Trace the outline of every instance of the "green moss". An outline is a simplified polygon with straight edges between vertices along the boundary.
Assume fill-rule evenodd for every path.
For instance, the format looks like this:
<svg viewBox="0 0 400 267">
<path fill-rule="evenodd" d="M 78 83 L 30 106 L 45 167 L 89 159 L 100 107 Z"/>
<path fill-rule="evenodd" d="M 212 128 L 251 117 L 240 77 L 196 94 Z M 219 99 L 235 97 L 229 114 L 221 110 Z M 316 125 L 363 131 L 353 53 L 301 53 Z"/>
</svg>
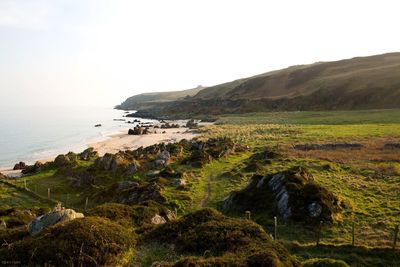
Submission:
<svg viewBox="0 0 400 267">
<path fill-rule="evenodd" d="M 26 238 L 20 241 L 13 243 L 10 247 L 0 249 L 0 258 L 6 260 L 20 261 L 22 265 L 88 266 L 109 265 L 116 261 L 118 255 L 125 252 L 135 245 L 136 238 L 133 232 L 118 224 L 114 223 L 107 219 L 98 217 L 87 217 L 85 218 L 77 219 L 51 227 L 36 236 Z"/>
</svg>

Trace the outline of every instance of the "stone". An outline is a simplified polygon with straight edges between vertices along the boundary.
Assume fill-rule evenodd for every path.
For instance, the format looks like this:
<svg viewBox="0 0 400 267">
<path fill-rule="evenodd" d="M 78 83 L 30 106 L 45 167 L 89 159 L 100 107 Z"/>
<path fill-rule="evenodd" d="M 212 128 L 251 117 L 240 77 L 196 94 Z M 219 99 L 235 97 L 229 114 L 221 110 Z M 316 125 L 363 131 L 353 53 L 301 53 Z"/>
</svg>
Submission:
<svg viewBox="0 0 400 267">
<path fill-rule="evenodd" d="M 40 216 L 35 219 L 29 223 L 28 228 L 30 235 L 35 235 L 39 233 L 46 228 L 61 222 L 73 220 L 75 219 L 84 217 L 83 213 L 78 213 L 71 209 L 64 209 L 60 210 L 55 210 L 46 214 Z"/>
<path fill-rule="evenodd" d="M 129 163 L 126 167 L 126 169 L 125 174 L 128 175 L 132 175 L 136 173 L 139 169 L 140 167 L 139 163 L 135 162 L 133 163 Z"/>
<path fill-rule="evenodd" d="M 33 165 L 29 166 L 28 166 L 20 172 L 25 175 L 29 175 L 34 174 L 40 172 L 43 166 L 43 163 L 42 163 L 38 161 Z"/>
<path fill-rule="evenodd" d="M 61 154 L 57 156 L 54 161 L 55 166 L 59 167 L 63 167 L 69 165 L 71 162 L 69 158 L 66 156 Z"/>
<path fill-rule="evenodd" d="M 322 208 L 320 204 L 317 202 L 313 202 L 309 204 L 307 208 L 309 213 L 309 216 L 313 218 L 316 218 L 320 216 L 322 212 Z"/>
<path fill-rule="evenodd" d="M 13 170 L 22 170 L 26 168 L 28 166 L 24 163 L 26 162 L 20 162 L 16 164 L 15 164 L 13 168 Z"/>
<path fill-rule="evenodd" d="M 151 219 L 151 223 L 157 225 L 166 223 L 166 220 L 161 216 L 157 214 Z"/>
<path fill-rule="evenodd" d="M 80 161 L 81 160 L 82 160 L 86 161 L 92 158 L 97 158 L 98 156 L 98 152 L 93 150 L 95 149 L 91 147 L 84 150 L 84 151 L 79 154 Z"/>
</svg>

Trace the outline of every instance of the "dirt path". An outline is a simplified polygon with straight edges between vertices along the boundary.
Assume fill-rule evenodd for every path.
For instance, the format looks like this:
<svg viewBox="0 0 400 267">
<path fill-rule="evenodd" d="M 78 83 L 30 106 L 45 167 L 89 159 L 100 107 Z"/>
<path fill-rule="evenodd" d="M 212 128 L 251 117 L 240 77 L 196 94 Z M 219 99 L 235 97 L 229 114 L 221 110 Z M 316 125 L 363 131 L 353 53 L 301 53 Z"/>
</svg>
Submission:
<svg viewBox="0 0 400 267">
<path fill-rule="evenodd" d="M 212 176 L 210 175 L 208 176 L 207 185 L 205 189 L 205 195 L 200 204 L 201 207 L 204 208 L 208 202 L 210 198 L 211 192 L 211 180 Z"/>
</svg>

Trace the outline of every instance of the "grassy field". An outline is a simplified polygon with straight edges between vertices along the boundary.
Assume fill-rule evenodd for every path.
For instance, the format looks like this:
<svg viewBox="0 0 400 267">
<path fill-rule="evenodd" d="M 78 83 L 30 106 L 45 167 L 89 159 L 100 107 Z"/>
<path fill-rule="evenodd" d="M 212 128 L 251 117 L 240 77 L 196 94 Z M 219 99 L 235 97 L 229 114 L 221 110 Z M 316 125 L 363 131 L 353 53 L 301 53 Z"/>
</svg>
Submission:
<svg viewBox="0 0 400 267">
<path fill-rule="evenodd" d="M 394 266 L 399 257 L 399 253 L 388 252 L 393 242 L 393 229 L 400 224 L 400 149 L 388 149 L 383 147 L 388 143 L 400 143 L 400 110 L 385 110 L 381 111 L 327 112 L 295 112 L 236 115 L 225 115 L 214 125 L 206 126 L 200 129 L 202 139 L 221 137 L 230 137 L 237 143 L 250 146 L 250 151 L 232 154 L 198 169 L 176 163 L 170 165 L 174 170 L 182 172 L 190 185 L 183 190 L 166 183 L 164 194 L 180 216 L 204 207 L 221 208 L 221 201 L 233 191 L 242 189 L 253 174 L 269 174 L 285 170 L 291 167 L 300 166 L 307 168 L 312 174 L 316 182 L 333 192 L 343 204 L 340 221 L 332 224 L 323 224 L 321 230 L 321 243 L 324 247 L 315 247 L 316 229 L 302 224 L 278 220 L 278 239 L 293 253 L 302 260 L 314 257 L 333 257 L 344 260 L 355 266 Z M 15 185 L 24 186 L 25 179 L 29 190 L 47 198 L 47 188 L 51 189 L 51 197 L 79 210 L 83 209 L 86 197 L 90 198 L 97 188 L 79 189 L 72 187 L 68 176 L 53 169 L 16 181 Z M 44 205 L 13 189 L 2 186 L 0 190 L 1 201 L 7 205 L 27 207 Z M 282 155 L 257 169 L 242 171 L 251 154 L 267 146 Z M 363 145 L 357 149 L 316 150 L 304 151 L 295 149 L 293 145 L 306 144 L 355 143 Z M 252 218 L 270 232 L 273 231 L 273 213 L 266 214 L 252 214 Z M 105 173 L 98 173 L 98 186 L 102 187 L 125 178 L 109 175 Z M 144 248 L 147 254 L 165 253 L 165 248 Z M 355 248 L 351 247 L 352 231 L 353 222 L 355 226 Z M 80 162 L 76 168 L 85 168 L 94 162 Z M 146 179 L 144 175 L 132 177 L 133 180 Z M 89 206 L 97 204 L 89 200 Z M 243 213 L 234 215 L 243 218 Z"/>
</svg>

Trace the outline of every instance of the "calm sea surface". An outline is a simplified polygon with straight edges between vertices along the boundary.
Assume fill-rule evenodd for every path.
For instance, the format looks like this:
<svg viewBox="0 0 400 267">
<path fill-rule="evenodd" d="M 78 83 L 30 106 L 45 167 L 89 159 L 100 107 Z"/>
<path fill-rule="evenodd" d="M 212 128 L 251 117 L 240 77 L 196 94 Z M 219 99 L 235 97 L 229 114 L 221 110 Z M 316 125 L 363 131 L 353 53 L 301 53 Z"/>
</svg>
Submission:
<svg viewBox="0 0 400 267">
<path fill-rule="evenodd" d="M 116 121 L 113 119 L 121 119 L 125 112 L 108 108 L 91 107 L 47 108 L 42 107 L 38 108 L 25 108 L 6 109 L 0 107 L 0 167 L 9 167 L 19 161 L 24 161 L 28 163 L 32 163 L 36 160 L 49 158 L 61 153 L 66 153 L 69 151 L 79 152 L 85 149 L 88 143 L 92 143 L 106 139 L 109 135 L 129 126 L 123 121 Z M 102 127 L 94 127 L 95 124 L 102 124 Z"/>
</svg>

